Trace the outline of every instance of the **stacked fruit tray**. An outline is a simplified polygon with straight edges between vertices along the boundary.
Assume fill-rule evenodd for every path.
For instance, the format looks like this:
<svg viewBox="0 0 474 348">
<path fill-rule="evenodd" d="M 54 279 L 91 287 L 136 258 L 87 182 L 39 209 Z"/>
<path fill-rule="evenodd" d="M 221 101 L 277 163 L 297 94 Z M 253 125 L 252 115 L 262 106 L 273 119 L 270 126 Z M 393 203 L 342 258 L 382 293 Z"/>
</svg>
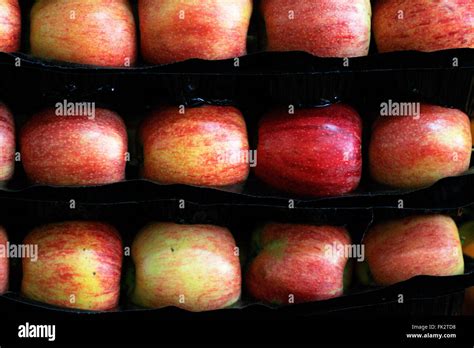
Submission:
<svg viewBox="0 0 474 348">
<path fill-rule="evenodd" d="M 240 0 L 205 1 L 49 0 L 30 1 L 0 0 L 0 201 L 3 208 L 0 225 L 0 309 L 13 316 L 16 311 L 63 318 L 86 318 L 90 315 L 126 319 L 142 315 L 151 318 L 319 318 L 324 315 L 456 315 L 472 311 L 474 279 L 474 174 L 472 155 L 474 127 L 474 5 L 471 1 L 381 0 L 262 1 Z"/>
</svg>

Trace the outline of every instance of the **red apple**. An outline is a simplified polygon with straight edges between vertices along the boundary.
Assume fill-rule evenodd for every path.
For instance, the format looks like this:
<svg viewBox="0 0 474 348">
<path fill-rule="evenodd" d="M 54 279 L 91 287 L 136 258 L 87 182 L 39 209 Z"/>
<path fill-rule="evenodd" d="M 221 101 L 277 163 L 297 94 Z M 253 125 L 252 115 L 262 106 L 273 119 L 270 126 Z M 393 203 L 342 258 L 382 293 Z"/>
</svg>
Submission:
<svg viewBox="0 0 474 348">
<path fill-rule="evenodd" d="M 141 40 L 141 49 L 144 59 L 150 63 L 163 64 L 195 58 L 214 60 L 233 58 L 244 55 L 246 51 L 247 34 L 252 10 L 252 0 L 209 0 L 205 1 L 185 0 L 178 1 L 172 0 L 139 0 L 139 9 Z"/>
<path fill-rule="evenodd" d="M 361 143 L 362 131 L 362 122 L 356 111 L 349 106 L 339 104 L 328 107 L 296 110 L 293 115 L 283 110 L 275 110 L 264 116 L 260 123 L 258 145 L 258 163 L 256 169 L 256 175 L 266 183 L 275 188 L 289 193 L 308 196 L 323 196 L 338 195 L 350 192 L 358 186 L 361 177 L 362 163 Z"/>
<path fill-rule="evenodd" d="M 4 104 L 0 102 L 0 181 L 4 181 L 9 180 L 13 176 L 15 164 L 15 133 L 14 120 L 12 115 L 8 108 Z"/>
<path fill-rule="evenodd" d="M 351 243 L 350 238 L 345 228 L 339 227 L 271 223 L 267 225 L 254 236 L 254 241 L 258 254 L 251 262 L 246 277 L 246 283 L 250 294 L 257 299 L 270 303 L 279 304 L 297 303 L 329 299 L 343 294 L 344 272 L 348 259 L 343 247 Z"/>
<path fill-rule="evenodd" d="M 366 56 L 369 51 L 371 28 L 371 5 L 370 0 L 320 0 L 316 1 L 298 0 L 262 0 L 262 11 L 266 26 L 269 51 L 305 51 L 317 56 L 326 57 L 351 57 Z"/>
<path fill-rule="evenodd" d="M 389 285 L 404 281 L 419 275 L 442 276 L 460 275 L 464 273 L 464 264 L 461 244 L 457 227 L 452 218 L 441 215 L 427 215 L 425 216 L 415 216 L 399 219 L 377 224 L 372 227 L 364 238 L 366 256 L 370 271 L 376 283 L 382 285 Z"/>
<path fill-rule="evenodd" d="M 8 291 L 9 281 L 9 258 L 5 255 L 0 255 L 0 295 L 1 295 Z M 7 250 L 7 246 L 8 238 L 5 229 L 2 227 L 0 227 L 0 245 L 5 251 Z"/>
<path fill-rule="evenodd" d="M 210 106 L 204 106 L 195 108 L 188 108 L 182 115 L 177 107 L 169 107 L 154 112 L 144 123 L 141 128 L 141 136 L 144 152 L 144 177 L 165 184 L 183 184 L 205 186 L 225 186 L 239 183 L 245 181 L 249 172 L 249 163 L 245 159 L 249 151 L 248 141 L 245 121 L 240 111 L 232 107 Z"/>
<path fill-rule="evenodd" d="M 474 48 L 474 2 L 470 0 L 442 0 L 438 1 L 428 0 L 380 0 L 375 4 L 373 25 L 376 43 L 380 52 L 386 52 L 412 50 L 428 52 L 456 48 Z"/>
<path fill-rule="evenodd" d="M 58 110 L 48 109 L 34 115 L 24 126 L 20 135 L 20 143 L 23 166 L 28 177 L 32 182 L 50 185 L 66 186 L 85 185 L 97 185 L 118 182 L 125 178 L 127 143 L 127 134 L 124 122 L 116 113 L 105 109 L 95 109 L 93 117 L 83 113 L 76 116 L 56 116 Z"/>
<path fill-rule="evenodd" d="M 134 17 L 128 0 L 37 0 L 31 11 L 31 24 L 30 41 L 32 54 L 38 57 L 76 63 L 111 67 L 132 66 L 136 59 L 136 31 Z"/>
<path fill-rule="evenodd" d="M 0 52 L 14 52 L 20 50 L 21 34 L 21 13 L 19 4 L 17 0 L 0 0 Z"/>
<path fill-rule="evenodd" d="M 144 228 L 136 237 L 132 246 L 132 256 L 135 266 L 135 285 L 132 296 L 132 301 L 136 304 L 144 307 L 157 308 L 173 306 L 195 312 L 213 310 L 224 308 L 233 304 L 239 299 L 241 291 L 241 274 L 238 253 L 234 239 L 226 228 L 207 225 L 179 225 L 171 223 L 153 223 Z"/>
<path fill-rule="evenodd" d="M 28 260 L 23 260 L 23 276 L 21 288 L 22 295 L 30 299 L 60 307 L 99 311 L 117 308 L 119 298 L 122 261 L 122 243 L 118 232 L 111 226 L 106 223 L 73 221 L 46 225 L 35 229 L 29 233 L 24 242 L 29 245 L 38 245 L 38 257 L 36 261 Z"/>
<path fill-rule="evenodd" d="M 388 116 L 379 118 L 374 125 L 369 150 L 370 168 L 372 176 L 379 183 L 399 188 L 422 188 L 433 184 L 442 178 L 458 175 L 468 170 L 470 161 L 472 144 L 469 120 L 466 114 L 458 110 L 421 104 L 419 117 Z"/>
</svg>

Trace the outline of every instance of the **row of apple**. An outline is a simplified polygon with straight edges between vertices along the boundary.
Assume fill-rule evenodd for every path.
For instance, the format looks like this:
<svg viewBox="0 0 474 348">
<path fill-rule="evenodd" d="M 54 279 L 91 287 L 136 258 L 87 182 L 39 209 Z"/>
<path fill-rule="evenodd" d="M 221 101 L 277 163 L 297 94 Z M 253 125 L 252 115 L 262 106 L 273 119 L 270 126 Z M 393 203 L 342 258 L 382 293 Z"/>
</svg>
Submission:
<svg viewBox="0 0 474 348">
<path fill-rule="evenodd" d="M 211 225 L 185 225 L 170 223 L 152 223 L 144 227 L 135 237 L 130 250 L 124 247 L 119 233 L 110 224 L 90 221 L 70 221 L 45 225 L 33 229 L 24 239 L 21 250 L 32 250 L 22 256 L 22 271 L 21 294 L 25 298 L 65 308 L 103 311 L 116 309 L 119 303 L 123 257 L 131 255 L 135 273 L 130 277 L 128 293 L 133 304 L 147 308 L 177 307 L 191 311 L 209 311 L 228 307 L 240 300 L 242 285 L 240 250 L 228 228 Z M 474 257 L 474 225 L 468 222 L 461 230 L 464 245 L 462 246 L 458 229 L 453 219 L 445 215 L 416 215 L 373 225 L 364 237 L 361 245 L 355 248 L 345 227 L 321 225 L 270 223 L 257 230 L 252 237 L 252 257 L 245 268 L 245 289 L 254 300 L 266 303 L 283 305 L 316 301 L 339 297 L 350 286 L 354 265 L 360 282 L 386 286 L 407 280 L 419 275 L 447 276 L 464 274 L 463 250 L 469 257 Z M 0 290 L 4 292 L 8 290 L 9 260 L 6 250 L 10 250 L 5 229 L 0 230 L 0 244 L 3 251 L 0 258 Z"/>
<path fill-rule="evenodd" d="M 316 1 L 294 0 L 262 0 L 259 9 L 266 26 L 267 50 L 272 51 L 306 51 L 314 55 L 325 57 L 355 57 L 368 55 L 372 28 L 379 51 L 386 52 L 408 50 L 431 51 L 455 48 L 474 48 L 474 32 L 472 25 L 474 6 L 471 1 L 458 1 L 454 3 L 419 0 L 390 0 L 378 1 L 373 8 L 373 22 L 371 0 L 322 0 Z M 163 64 L 195 58 L 214 60 L 232 58 L 246 54 L 248 32 L 254 5 L 252 0 L 214 0 L 208 1 L 140 0 L 138 4 L 139 27 L 141 52 L 145 61 L 156 64 Z M 32 54 L 39 57 L 77 63 L 104 66 L 133 66 L 137 57 L 137 31 L 133 10 L 128 0 L 38 0 L 30 12 L 30 44 Z M 18 0 L 0 0 L 0 51 L 16 51 L 20 49 L 21 13 Z"/>
<path fill-rule="evenodd" d="M 224 187 L 244 182 L 249 175 L 250 167 L 254 167 L 256 176 L 271 187 L 292 194 L 307 196 L 331 196 L 344 194 L 355 190 L 359 185 L 362 173 L 362 117 L 351 107 L 341 103 L 325 107 L 301 109 L 276 109 L 263 116 L 258 127 L 258 143 L 256 151 L 250 150 L 245 120 L 241 112 L 234 107 L 205 105 L 191 108 L 169 107 L 156 110 L 143 122 L 139 133 L 143 150 L 143 177 L 164 184 L 182 184 L 206 187 Z M 82 109 L 71 114 L 59 109 L 47 109 L 32 116 L 20 130 L 19 140 L 20 152 L 15 154 L 15 129 L 12 115 L 5 105 L 0 104 L 0 150 L 0 179 L 6 181 L 13 176 L 15 160 L 21 160 L 28 178 L 35 183 L 59 186 L 80 186 L 108 184 L 124 180 L 126 164 L 129 159 L 126 125 L 117 114 L 109 110 L 93 107 L 91 114 Z M 459 110 L 422 104 L 416 117 L 382 116 L 373 125 L 369 150 L 369 161 L 371 176 L 376 182 L 396 188 L 408 189 L 428 186 L 443 178 L 464 173 L 469 169 L 472 147 L 471 128 L 468 116 Z"/>
</svg>

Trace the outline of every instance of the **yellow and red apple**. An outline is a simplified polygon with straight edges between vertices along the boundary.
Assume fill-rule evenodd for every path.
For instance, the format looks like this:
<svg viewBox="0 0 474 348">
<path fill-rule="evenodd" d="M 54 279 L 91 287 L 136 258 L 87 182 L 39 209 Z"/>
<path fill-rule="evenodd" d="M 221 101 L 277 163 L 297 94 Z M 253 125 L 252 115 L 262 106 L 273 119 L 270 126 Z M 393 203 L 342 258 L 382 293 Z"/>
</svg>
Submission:
<svg viewBox="0 0 474 348">
<path fill-rule="evenodd" d="M 1 255 L 0 258 L 0 295 L 4 294 L 8 290 L 9 282 L 9 258 L 5 255 Z M 7 247 L 8 237 L 4 228 L 0 226 L 0 245 L 7 251 Z"/>
<path fill-rule="evenodd" d="M 342 227 L 271 223 L 266 225 L 253 236 L 256 256 L 251 262 L 246 275 L 246 283 L 248 291 L 254 298 L 268 303 L 279 304 L 299 303 L 329 299 L 342 295 L 344 287 L 344 275 L 349 256 L 344 253 L 345 246 L 351 243 L 347 230 Z"/>
<path fill-rule="evenodd" d="M 4 181 L 9 180 L 13 176 L 15 164 L 15 129 L 13 116 L 9 110 L 4 104 L 0 102 L 0 181 Z"/>
<path fill-rule="evenodd" d="M 320 0 L 316 1 L 298 0 L 263 0 L 261 6 L 262 13 L 266 24 L 268 47 L 269 51 L 305 51 L 320 57 L 355 57 L 368 55 L 371 35 L 371 5 L 370 0 Z"/>
<path fill-rule="evenodd" d="M 170 223 L 152 223 L 143 229 L 136 237 L 132 246 L 132 256 L 135 267 L 135 283 L 132 295 L 132 301 L 139 306 L 151 308 L 159 308 L 172 306 L 195 312 L 215 310 L 230 306 L 239 300 L 241 291 L 241 276 L 240 263 L 236 245 L 233 236 L 226 228 L 208 225 L 181 225 Z"/>
<path fill-rule="evenodd" d="M 83 114 L 71 116 L 57 116 L 55 109 L 47 109 L 34 115 L 27 122 L 21 130 L 20 137 L 20 145 L 23 165 L 28 178 L 33 182 L 47 185 L 64 186 L 98 185 L 118 182 L 125 179 L 125 175 L 127 144 L 127 131 L 123 120 L 115 113 L 109 110 L 97 108 L 93 117 Z"/>
<path fill-rule="evenodd" d="M 117 307 L 119 299 L 123 249 L 120 235 L 113 227 L 105 223 L 81 221 L 71 221 L 41 226 L 31 231 L 24 240 L 25 244 L 38 246 L 38 257 L 36 261 L 23 259 L 23 276 L 21 288 L 22 295 L 30 299 L 64 308 L 69 308 L 98 311 L 112 310 Z"/>
<path fill-rule="evenodd" d="M 0 52 L 13 52 L 18 51 L 20 47 L 21 37 L 21 13 L 19 4 L 18 0 L 0 0 Z"/>
<path fill-rule="evenodd" d="M 258 161 L 255 172 L 260 179 L 272 187 L 285 192 L 305 196 L 327 196 L 344 194 L 352 191 L 358 187 L 361 178 L 362 164 L 362 122 L 360 117 L 354 109 L 345 105 L 337 104 L 327 107 L 295 110 L 294 114 L 289 114 L 287 110 L 274 110 L 266 114 L 260 122 L 258 134 Z"/>
<path fill-rule="evenodd" d="M 226 186 L 240 183 L 246 180 L 249 173 L 250 165 L 243 155 L 248 154 L 249 147 L 245 121 L 241 113 L 235 107 L 217 106 L 204 106 L 195 108 L 187 108 L 183 115 L 178 107 L 169 107 L 155 111 L 143 124 L 141 128 L 141 138 L 144 154 L 144 169 L 143 174 L 145 178 L 165 184 L 184 184 L 202 186 Z"/>
<path fill-rule="evenodd" d="M 135 19 L 128 0 L 37 0 L 34 5 L 31 12 L 31 20 L 30 37 L 31 53 L 37 57 L 82 64 L 110 67 L 132 66 L 135 62 L 137 53 Z"/>
<path fill-rule="evenodd" d="M 366 257 L 372 277 L 378 285 L 390 285 L 407 280 L 413 277 L 421 275 L 440 276 L 448 276 L 464 274 L 464 263 L 461 243 L 457 226 L 451 217 L 442 215 L 419 215 L 375 224 L 364 237 Z"/>
<path fill-rule="evenodd" d="M 444 0 L 440 1 L 424 0 L 382 0 L 376 2 L 374 9 L 373 27 L 375 39 L 380 52 L 404 51 L 408 50 L 423 51 L 427 52 L 458 48 L 474 48 L 474 3 L 470 0 Z"/>
<path fill-rule="evenodd" d="M 430 105 L 422 104 L 419 117 L 389 116 L 381 116 L 373 126 L 369 151 L 370 170 L 373 179 L 378 182 L 392 187 L 409 189 L 429 186 L 446 177 L 459 175 L 468 170 L 470 162 L 472 144 L 469 120 L 468 116 L 459 110 Z"/>
<path fill-rule="evenodd" d="M 138 5 L 140 25 L 142 56 L 147 62 L 157 64 L 165 64 L 195 58 L 210 60 L 215 60 L 239 57 L 246 53 L 247 36 L 252 10 L 252 0 L 209 0 L 205 1 L 185 0 L 178 1 L 172 0 L 140 0 Z"/>
</svg>

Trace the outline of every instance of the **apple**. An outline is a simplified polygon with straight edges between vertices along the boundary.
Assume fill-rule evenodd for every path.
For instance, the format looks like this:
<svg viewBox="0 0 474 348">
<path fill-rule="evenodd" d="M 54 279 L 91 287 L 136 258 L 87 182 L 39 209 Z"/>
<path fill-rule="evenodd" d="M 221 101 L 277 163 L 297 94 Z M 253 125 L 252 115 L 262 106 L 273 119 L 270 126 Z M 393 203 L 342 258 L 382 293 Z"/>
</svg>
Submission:
<svg viewBox="0 0 474 348">
<path fill-rule="evenodd" d="M 338 104 L 327 107 L 295 110 L 293 115 L 284 110 L 274 110 L 265 115 L 259 124 L 258 139 L 258 163 L 255 169 L 256 174 L 262 181 L 275 188 L 293 194 L 308 196 L 327 196 L 344 194 L 353 191 L 359 184 L 361 176 L 362 164 L 361 140 L 362 136 L 362 122 L 360 117 L 354 109 L 345 105 Z"/>
<path fill-rule="evenodd" d="M 145 178 L 165 184 L 183 184 L 203 186 L 226 186 L 240 183 L 246 180 L 250 166 L 248 162 L 249 147 L 246 126 L 243 116 L 236 108 L 224 106 L 208 106 L 186 108 L 183 115 L 178 107 L 168 107 L 155 111 L 141 126 L 141 138 L 144 154 L 144 169 L 143 174 Z"/>
<path fill-rule="evenodd" d="M 111 226 L 105 223 L 85 221 L 71 221 L 45 225 L 32 230 L 25 239 L 24 243 L 30 245 L 38 245 L 38 257 L 35 262 L 24 259 L 23 264 L 23 277 L 21 287 L 21 292 L 24 297 L 41 302 L 65 308 L 99 311 L 111 310 L 117 307 L 119 298 L 123 248 L 121 239 L 117 231 Z"/>
<path fill-rule="evenodd" d="M 138 5 L 140 24 L 142 56 L 147 62 L 157 64 L 165 64 L 195 58 L 210 60 L 217 60 L 237 57 L 245 54 L 248 29 L 252 12 L 252 0 L 209 0 L 205 1 L 185 0 L 178 1 L 172 0 L 140 0 Z"/>
<path fill-rule="evenodd" d="M 135 62 L 137 53 L 135 20 L 128 0 L 37 0 L 31 11 L 31 21 L 30 42 L 32 54 L 37 57 L 82 64 L 110 67 L 132 66 Z"/>
<path fill-rule="evenodd" d="M 239 299 L 241 291 L 241 273 L 238 252 L 233 236 L 226 228 L 208 225 L 180 225 L 172 223 L 152 223 L 144 228 L 136 237 L 132 246 L 132 257 L 135 267 L 135 284 L 132 294 L 132 301 L 137 305 L 150 308 L 159 308 L 172 306 L 195 312 L 215 310 L 231 306 Z"/>
<path fill-rule="evenodd" d="M 459 231 L 463 249 L 463 253 L 468 256 L 474 259 L 474 221 L 471 221 L 466 223 L 461 226 Z"/>
<path fill-rule="evenodd" d="M 407 280 L 418 275 L 441 276 L 459 275 L 464 273 L 464 263 L 458 229 L 452 218 L 444 215 L 426 215 L 422 216 L 413 216 L 375 224 L 364 237 L 366 258 L 372 275 L 376 283 L 380 285 L 390 285 Z"/>
<path fill-rule="evenodd" d="M 9 258 L 3 255 L 0 255 L 0 295 L 1 295 L 8 291 L 9 281 Z M 7 249 L 7 245 L 8 239 L 5 229 L 2 227 L 0 227 L 0 245 L 2 245 L 5 250 Z"/>
<path fill-rule="evenodd" d="M 127 132 L 123 120 L 115 113 L 109 110 L 96 108 L 92 117 L 84 112 L 69 116 L 57 116 L 58 109 L 47 109 L 34 115 L 23 127 L 20 134 L 20 145 L 23 165 L 28 178 L 33 182 L 42 184 L 60 186 L 98 185 L 118 182 L 125 179 L 125 175 L 127 144 Z"/>
<path fill-rule="evenodd" d="M 468 116 L 459 110 L 430 105 L 421 104 L 419 117 L 388 116 L 380 117 L 375 123 L 373 127 L 369 152 L 370 171 L 373 179 L 382 184 L 398 188 L 410 189 L 430 186 L 442 178 L 459 175 L 468 170 L 470 161 L 472 144 L 470 127 Z"/>
<path fill-rule="evenodd" d="M 474 315 L 474 287 L 469 287 L 471 288 L 466 289 L 465 295 L 464 308 L 464 314 L 467 315 Z"/>
<path fill-rule="evenodd" d="M 472 119 L 471 122 L 471 132 L 472 138 L 473 148 L 474 146 L 474 119 Z"/>
<path fill-rule="evenodd" d="M 316 1 L 298 0 L 263 0 L 261 7 L 266 26 L 268 49 L 272 51 L 305 51 L 320 57 L 355 57 L 368 55 L 371 35 L 371 5 L 370 0 L 320 0 Z"/>
<path fill-rule="evenodd" d="M 474 3 L 470 0 L 445 0 L 441 1 L 423 0 L 382 0 L 375 3 L 373 23 L 375 39 L 380 52 L 386 52 L 412 50 L 428 52 L 458 48 L 474 48 Z"/>
<path fill-rule="evenodd" d="M 322 300 L 337 297 L 343 294 L 345 269 L 348 262 L 348 258 L 343 251 L 344 246 L 351 243 L 348 233 L 344 227 L 302 225 L 296 224 L 269 223 L 255 233 L 253 237 L 253 245 L 256 255 L 250 264 L 246 276 L 247 289 L 252 297 L 268 303 L 279 304 L 299 303 Z"/>
<path fill-rule="evenodd" d="M 0 0 L 0 52 L 14 52 L 19 50 L 21 41 L 21 13 L 19 4 L 17 0 Z"/>
<path fill-rule="evenodd" d="M 15 164 L 15 131 L 14 120 L 12 115 L 8 108 L 4 104 L 0 102 L 0 181 L 5 181 L 9 180 L 13 176 Z"/>
</svg>

